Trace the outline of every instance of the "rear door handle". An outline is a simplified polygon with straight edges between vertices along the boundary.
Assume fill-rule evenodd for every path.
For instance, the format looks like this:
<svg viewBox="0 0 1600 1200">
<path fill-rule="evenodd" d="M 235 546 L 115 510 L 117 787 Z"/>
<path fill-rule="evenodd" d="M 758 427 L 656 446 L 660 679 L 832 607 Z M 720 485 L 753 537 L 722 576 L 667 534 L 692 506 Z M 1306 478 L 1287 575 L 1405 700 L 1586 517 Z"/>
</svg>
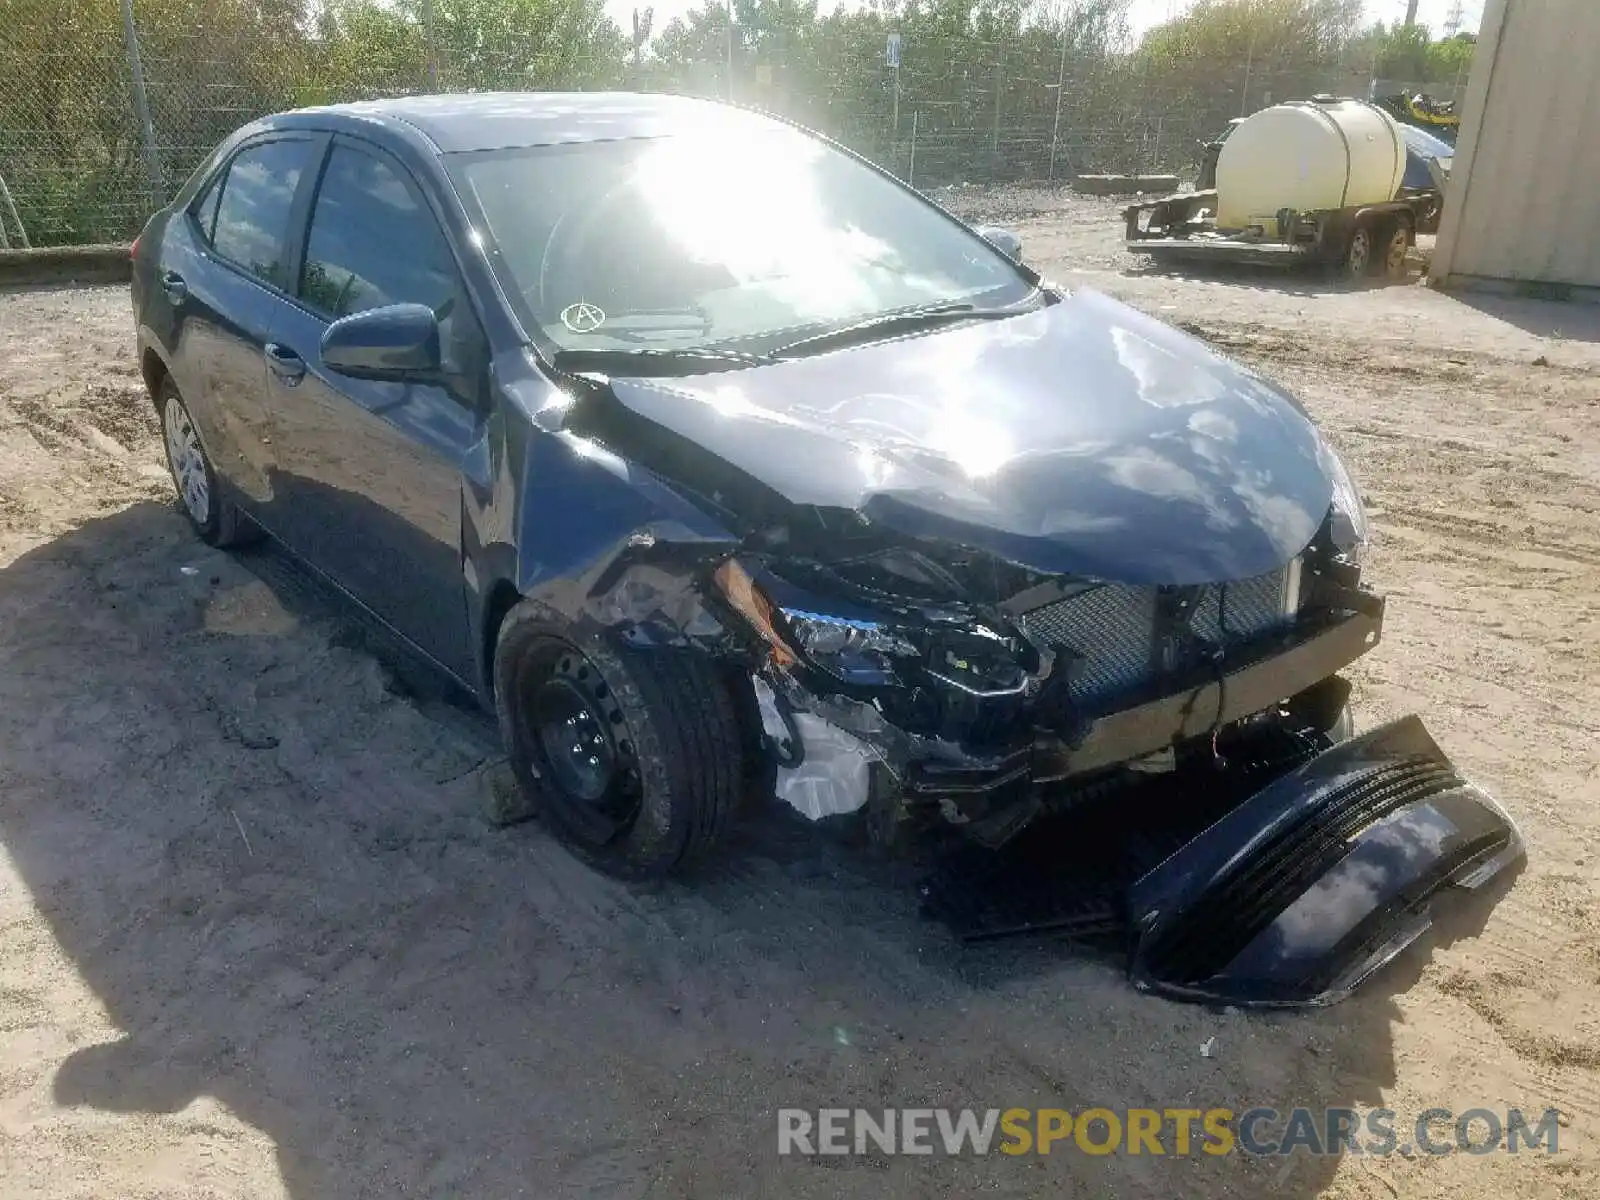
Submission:
<svg viewBox="0 0 1600 1200">
<path fill-rule="evenodd" d="M 180 303 L 187 297 L 187 287 L 182 277 L 174 271 L 169 270 L 162 273 L 160 280 L 161 287 L 171 303 L 176 304 Z"/>
<path fill-rule="evenodd" d="M 268 365 L 286 386 L 296 386 L 307 371 L 305 361 L 291 349 L 276 343 L 267 343 L 263 349 Z"/>
</svg>

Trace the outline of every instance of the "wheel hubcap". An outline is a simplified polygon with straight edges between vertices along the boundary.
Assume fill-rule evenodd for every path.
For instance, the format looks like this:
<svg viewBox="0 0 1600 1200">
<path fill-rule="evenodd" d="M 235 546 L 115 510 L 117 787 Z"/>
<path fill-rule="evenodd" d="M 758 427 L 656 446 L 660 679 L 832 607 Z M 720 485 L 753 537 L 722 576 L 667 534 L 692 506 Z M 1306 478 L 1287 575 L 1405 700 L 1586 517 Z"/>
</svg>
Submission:
<svg viewBox="0 0 1600 1200">
<path fill-rule="evenodd" d="M 211 503 L 210 490 L 203 454 L 192 420 L 181 402 L 175 397 L 169 397 L 163 411 L 166 445 L 170 469 L 178 492 L 191 519 L 198 525 L 204 526 L 209 519 Z"/>
</svg>

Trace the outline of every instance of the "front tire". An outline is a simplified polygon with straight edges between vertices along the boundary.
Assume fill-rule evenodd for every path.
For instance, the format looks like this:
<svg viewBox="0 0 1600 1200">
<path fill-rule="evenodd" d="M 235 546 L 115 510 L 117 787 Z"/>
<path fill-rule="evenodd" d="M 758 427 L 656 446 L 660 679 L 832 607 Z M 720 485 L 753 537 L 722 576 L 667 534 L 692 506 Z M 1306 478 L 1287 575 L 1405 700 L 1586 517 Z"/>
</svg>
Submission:
<svg viewBox="0 0 1600 1200">
<path fill-rule="evenodd" d="M 199 537 L 209 545 L 220 548 L 244 543 L 254 539 L 256 531 L 243 516 L 223 487 L 200 440 L 197 428 L 173 380 L 168 376 L 163 379 L 156 393 L 156 404 L 163 431 L 167 462 L 183 510 Z"/>
<path fill-rule="evenodd" d="M 727 684 L 710 659 L 691 650 L 665 648 L 646 651 L 617 646 L 602 634 L 580 636 L 548 608 L 524 599 L 506 617 L 498 635 L 494 666 L 495 700 L 503 738 L 513 772 L 534 813 L 577 855 L 609 874 L 635 879 L 662 877 L 702 861 L 720 844 L 741 793 L 745 777 L 740 724 Z"/>
</svg>

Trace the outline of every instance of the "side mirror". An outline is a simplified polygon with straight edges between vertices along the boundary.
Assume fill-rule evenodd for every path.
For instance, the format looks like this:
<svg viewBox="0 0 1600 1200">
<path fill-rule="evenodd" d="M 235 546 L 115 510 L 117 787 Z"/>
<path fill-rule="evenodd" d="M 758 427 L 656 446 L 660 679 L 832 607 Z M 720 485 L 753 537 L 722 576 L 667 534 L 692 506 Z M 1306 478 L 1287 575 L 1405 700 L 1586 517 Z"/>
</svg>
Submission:
<svg viewBox="0 0 1600 1200">
<path fill-rule="evenodd" d="M 1022 257 L 1022 243 L 1018 234 L 1001 226 L 978 226 L 975 231 L 997 249 L 1014 261 L 1020 262 Z"/>
<path fill-rule="evenodd" d="M 330 369 L 355 378 L 393 380 L 437 374 L 441 369 L 440 329 L 436 317 L 428 307 L 418 304 L 395 304 L 354 314 L 331 323 L 321 338 L 320 353 L 323 364 Z"/>
</svg>

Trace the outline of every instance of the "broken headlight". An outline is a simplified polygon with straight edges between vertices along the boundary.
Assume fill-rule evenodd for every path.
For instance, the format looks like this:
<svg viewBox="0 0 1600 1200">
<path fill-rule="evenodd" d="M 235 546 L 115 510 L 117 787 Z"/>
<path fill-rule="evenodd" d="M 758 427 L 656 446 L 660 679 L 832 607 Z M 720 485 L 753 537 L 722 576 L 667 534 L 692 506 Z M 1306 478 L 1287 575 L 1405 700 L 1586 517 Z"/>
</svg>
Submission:
<svg viewBox="0 0 1600 1200">
<path fill-rule="evenodd" d="M 799 659 L 845 683 L 858 686 L 916 685 L 931 678 L 975 696 L 1012 695 L 1022 690 L 1040 664 L 1038 651 L 1023 641 L 1002 635 L 963 609 L 914 608 L 900 613 L 901 619 L 879 620 L 879 610 L 840 602 L 852 615 L 821 610 L 831 603 L 768 575 L 759 584 L 738 561 L 730 559 L 715 572 L 714 580 L 731 605 L 769 647 L 773 664 L 784 669 Z"/>
<path fill-rule="evenodd" d="M 981 625 L 973 624 L 963 629 L 942 631 L 935 636 L 930 663 L 930 674 L 971 694 L 990 695 L 1014 693 L 1025 687 L 1029 674 L 1018 660 L 1018 647 L 1009 639 Z"/>
<path fill-rule="evenodd" d="M 1330 532 L 1335 547 L 1347 560 L 1356 565 L 1360 565 L 1369 537 L 1368 519 L 1359 491 L 1347 466 L 1338 452 L 1324 442 L 1322 455 L 1324 467 L 1333 483 L 1333 493 L 1330 517 L 1331 525 Z"/>
<path fill-rule="evenodd" d="M 784 608 L 783 613 L 798 649 L 815 665 L 847 682 L 868 685 L 894 683 L 897 679 L 893 660 L 920 658 L 921 653 L 915 645 L 893 630 L 877 622 L 847 618 L 796 608 Z"/>
</svg>

